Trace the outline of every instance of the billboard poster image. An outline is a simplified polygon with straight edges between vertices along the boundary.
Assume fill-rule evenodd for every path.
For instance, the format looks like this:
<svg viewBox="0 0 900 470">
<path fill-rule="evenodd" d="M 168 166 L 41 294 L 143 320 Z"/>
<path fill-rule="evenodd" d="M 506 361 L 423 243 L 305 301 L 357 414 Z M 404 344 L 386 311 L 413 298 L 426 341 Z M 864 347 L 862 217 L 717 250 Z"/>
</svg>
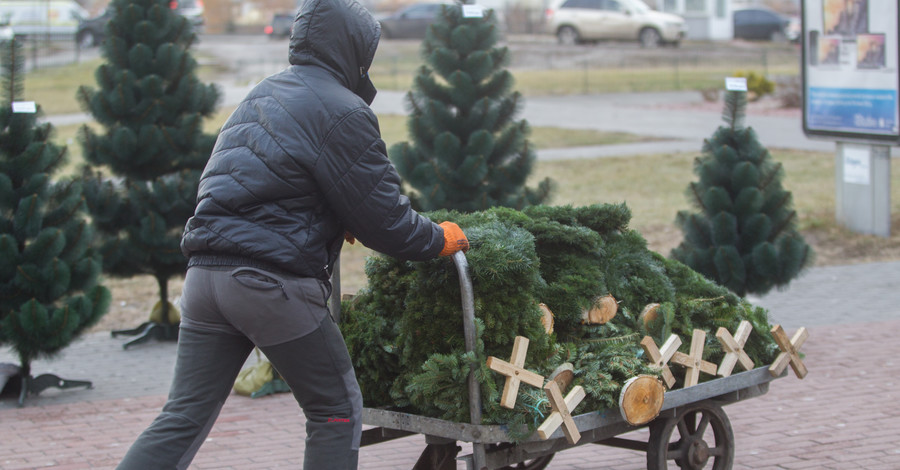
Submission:
<svg viewBox="0 0 900 470">
<path fill-rule="evenodd" d="M 857 68 L 868 68 L 879 69 L 885 67 L 885 34 L 866 34 L 857 36 Z"/>
<path fill-rule="evenodd" d="M 864 33 L 868 32 L 868 0 L 823 0 L 823 29 L 826 34 L 833 35 L 853 36 L 860 33 Z"/>
<path fill-rule="evenodd" d="M 804 37 L 802 70 L 804 91 L 804 131 L 811 136 L 878 142 L 892 141 L 900 143 L 900 115 L 898 62 L 900 58 L 898 31 L 900 25 L 897 0 L 802 0 L 802 13 Z"/>
</svg>

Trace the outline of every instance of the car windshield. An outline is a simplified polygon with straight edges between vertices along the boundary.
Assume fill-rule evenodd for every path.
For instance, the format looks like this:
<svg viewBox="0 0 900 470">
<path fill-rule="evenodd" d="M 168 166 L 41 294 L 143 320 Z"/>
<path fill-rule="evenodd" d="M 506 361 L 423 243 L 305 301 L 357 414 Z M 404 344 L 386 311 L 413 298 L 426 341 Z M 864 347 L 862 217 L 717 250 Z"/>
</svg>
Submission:
<svg viewBox="0 0 900 470">
<path fill-rule="evenodd" d="M 636 13 L 638 13 L 642 14 L 647 12 L 651 10 L 650 9 L 648 5 L 641 0 L 634 0 L 633 3 L 632 7 L 633 6 Z"/>
</svg>

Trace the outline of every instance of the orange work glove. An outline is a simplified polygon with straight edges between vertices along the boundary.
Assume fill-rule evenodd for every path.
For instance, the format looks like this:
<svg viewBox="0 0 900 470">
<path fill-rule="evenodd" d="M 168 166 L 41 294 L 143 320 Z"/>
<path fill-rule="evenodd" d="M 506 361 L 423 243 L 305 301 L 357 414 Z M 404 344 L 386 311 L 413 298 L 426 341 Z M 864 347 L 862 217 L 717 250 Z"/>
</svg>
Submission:
<svg viewBox="0 0 900 470">
<path fill-rule="evenodd" d="M 447 221 L 440 224 L 444 231 L 444 237 L 445 241 L 443 250 L 440 252 L 439 256 L 448 256 L 460 251 L 466 252 L 469 248 L 469 243 L 465 235 L 459 226 L 452 222 Z"/>
</svg>

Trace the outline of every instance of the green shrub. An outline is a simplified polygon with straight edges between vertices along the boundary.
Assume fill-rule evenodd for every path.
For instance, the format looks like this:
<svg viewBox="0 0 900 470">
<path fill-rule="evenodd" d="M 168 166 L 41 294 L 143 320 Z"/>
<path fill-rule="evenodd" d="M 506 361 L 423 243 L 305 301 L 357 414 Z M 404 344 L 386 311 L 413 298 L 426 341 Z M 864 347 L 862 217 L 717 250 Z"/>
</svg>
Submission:
<svg viewBox="0 0 900 470">
<path fill-rule="evenodd" d="M 732 76 L 739 77 L 743 77 L 747 79 L 748 97 L 749 101 L 754 101 L 765 95 L 773 93 L 775 89 L 775 83 L 763 76 L 751 71 L 735 71 Z"/>
</svg>

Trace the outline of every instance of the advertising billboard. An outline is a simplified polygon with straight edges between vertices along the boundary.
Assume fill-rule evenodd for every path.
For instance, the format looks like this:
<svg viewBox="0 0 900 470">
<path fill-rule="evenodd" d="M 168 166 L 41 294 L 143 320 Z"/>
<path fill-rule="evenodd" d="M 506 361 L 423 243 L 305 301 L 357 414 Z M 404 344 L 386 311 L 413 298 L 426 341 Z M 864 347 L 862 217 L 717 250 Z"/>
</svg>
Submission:
<svg viewBox="0 0 900 470">
<path fill-rule="evenodd" d="M 884 144 L 900 143 L 900 117 L 898 61 L 900 54 L 898 50 L 900 23 L 897 0 L 802 0 L 803 40 L 802 67 L 804 94 L 803 124 L 805 133 L 811 137 L 830 137 L 836 140 L 861 140 Z"/>
</svg>

